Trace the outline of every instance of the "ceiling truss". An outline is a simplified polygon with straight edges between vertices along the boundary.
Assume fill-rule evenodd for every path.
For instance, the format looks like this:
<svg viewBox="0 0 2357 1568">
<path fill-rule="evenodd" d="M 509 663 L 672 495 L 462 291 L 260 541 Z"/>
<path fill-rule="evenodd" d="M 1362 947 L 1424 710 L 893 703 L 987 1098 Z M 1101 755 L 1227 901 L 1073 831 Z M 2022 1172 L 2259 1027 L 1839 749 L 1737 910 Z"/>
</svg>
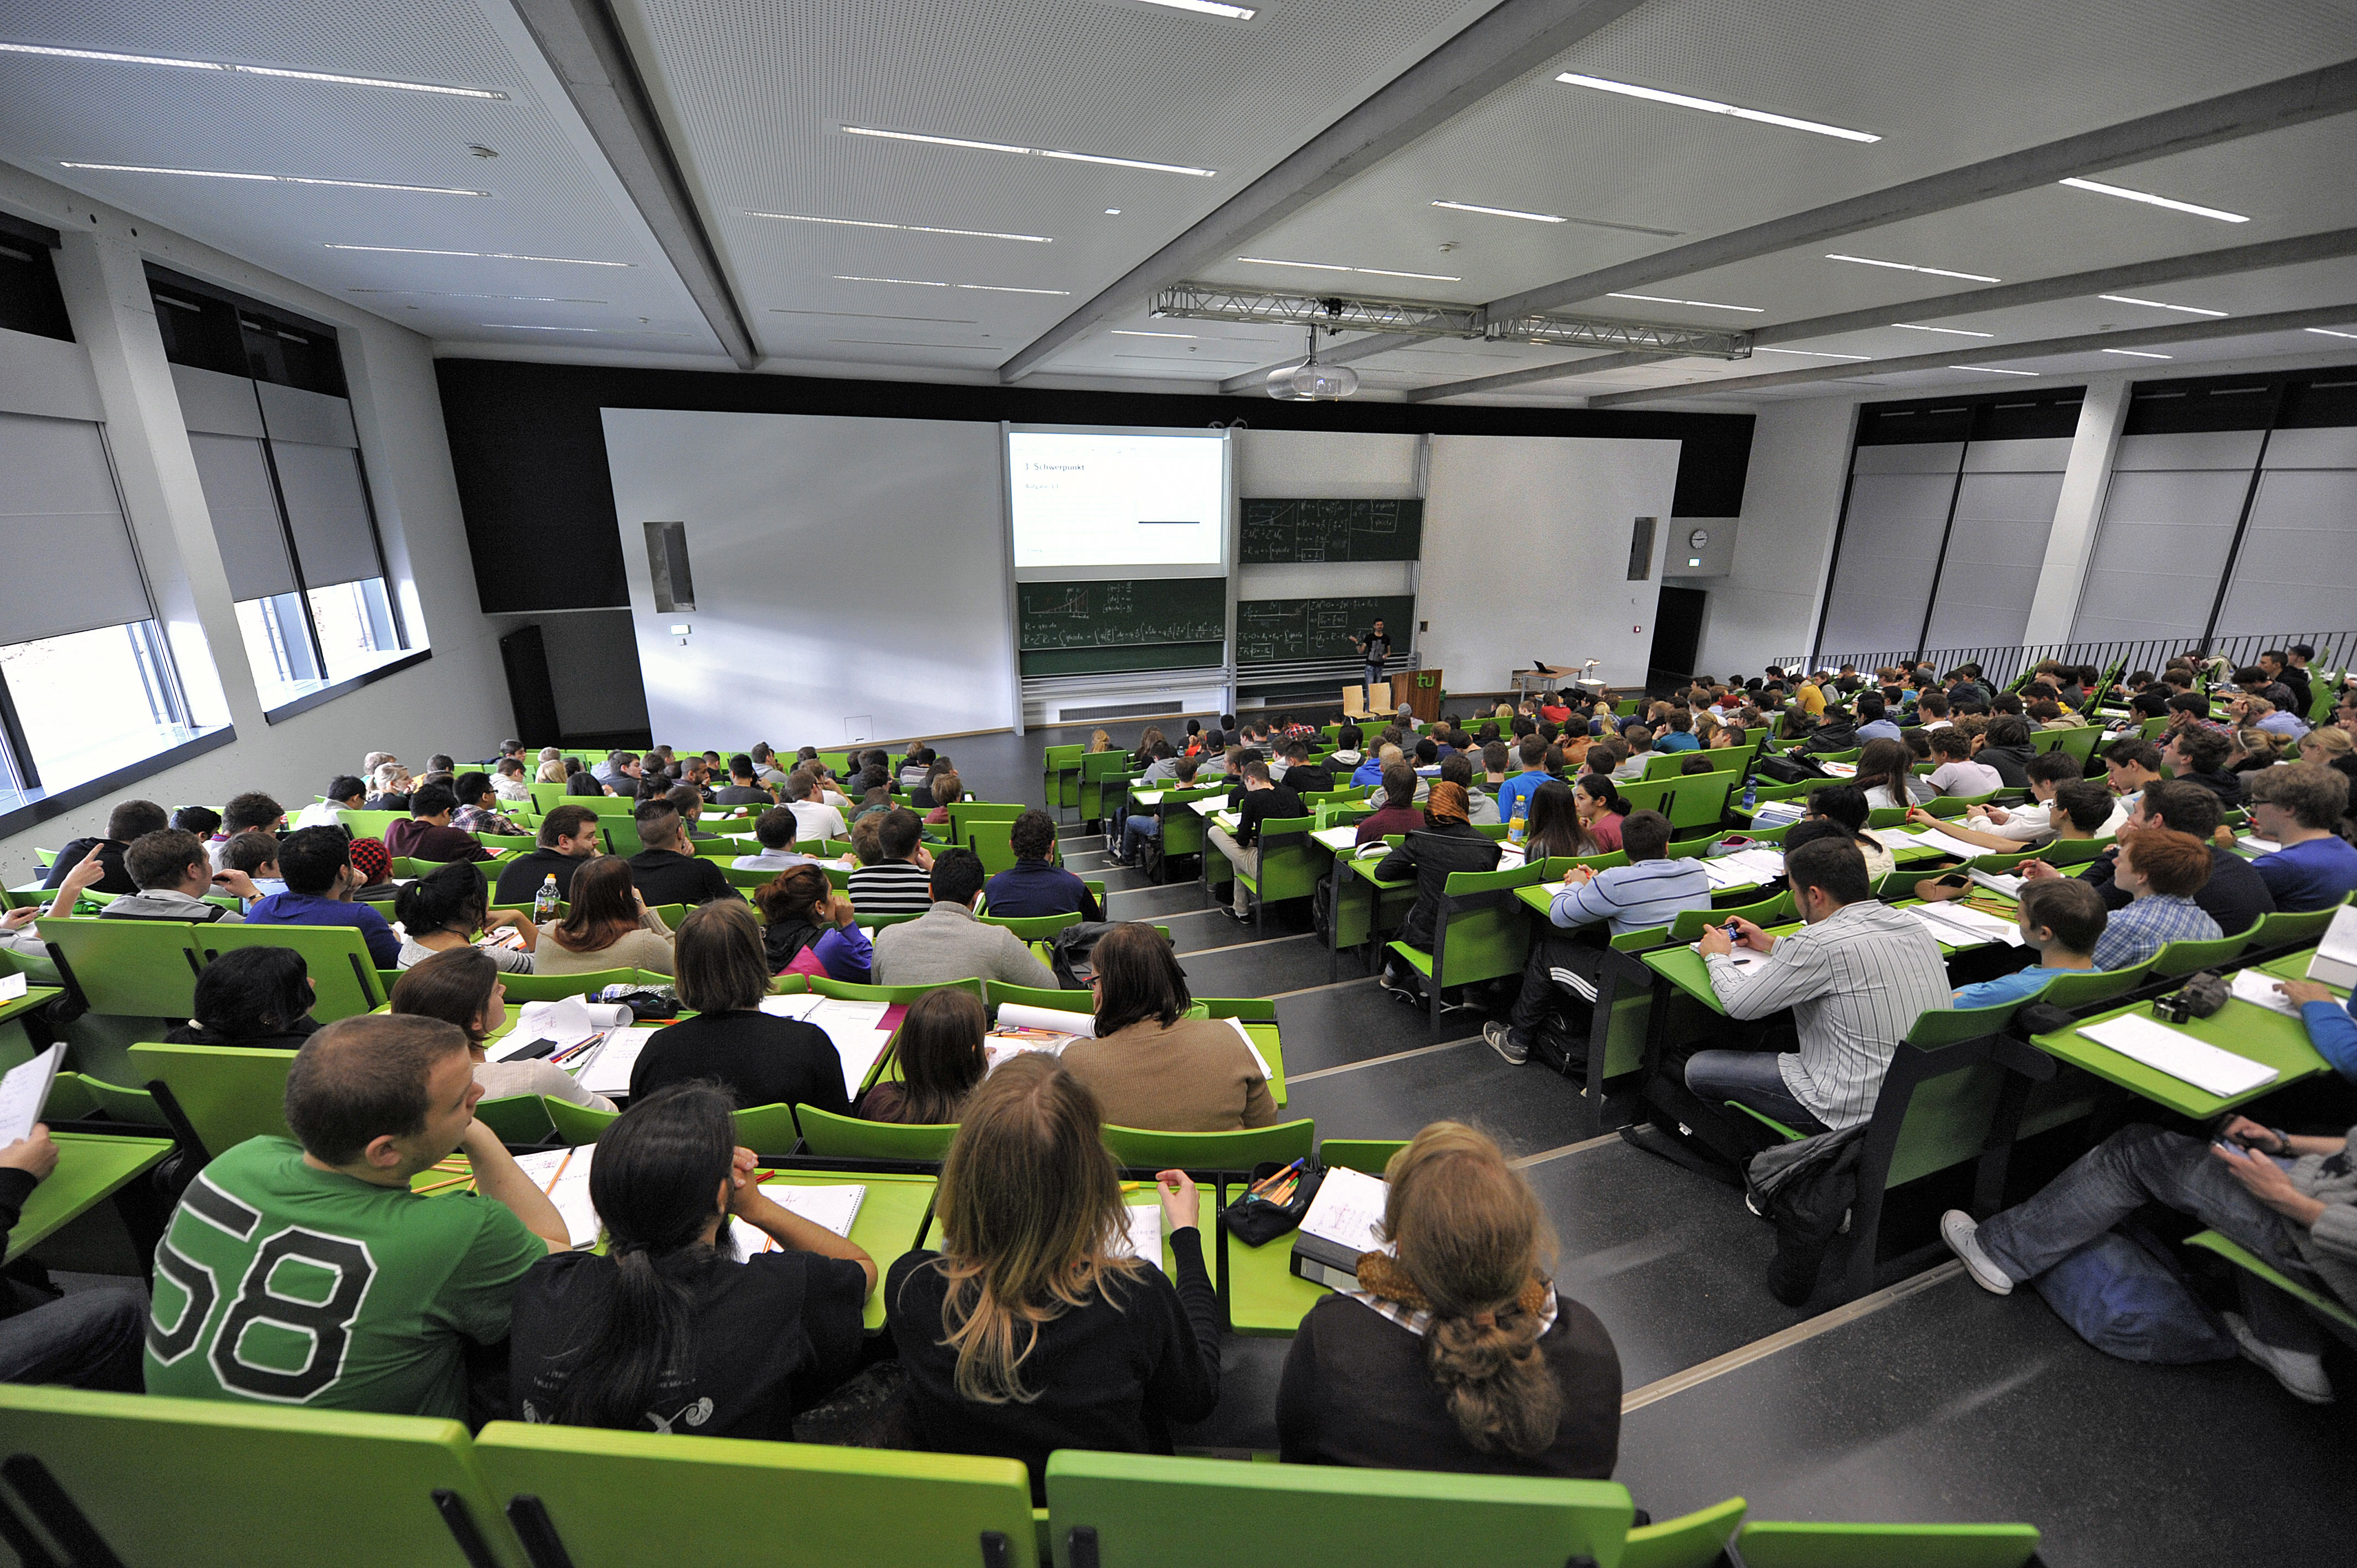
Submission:
<svg viewBox="0 0 2357 1568">
<path fill-rule="evenodd" d="M 1666 358 L 1749 359 L 1750 335 L 1701 328 L 1609 318 L 1534 314 L 1494 322 L 1481 306 L 1346 295 L 1247 291 L 1208 283 L 1184 282 L 1159 291 L 1151 312 L 1157 318 L 1187 318 L 1317 327 L 1330 332 L 1379 333 L 1403 339 L 1449 337 L 1565 347 L 1592 348 Z"/>
</svg>

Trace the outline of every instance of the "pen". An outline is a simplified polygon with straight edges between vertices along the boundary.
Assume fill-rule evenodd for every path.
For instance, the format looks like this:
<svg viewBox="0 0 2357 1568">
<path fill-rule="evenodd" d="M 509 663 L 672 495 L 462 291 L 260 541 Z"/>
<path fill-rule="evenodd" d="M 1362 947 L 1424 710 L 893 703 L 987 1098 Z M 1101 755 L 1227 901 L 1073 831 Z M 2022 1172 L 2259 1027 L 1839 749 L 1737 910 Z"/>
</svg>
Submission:
<svg viewBox="0 0 2357 1568">
<path fill-rule="evenodd" d="M 1303 1167 L 1305 1162 L 1304 1158 L 1297 1157 L 1267 1177 L 1254 1185 L 1250 1190 L 1254 1193 L 1263 1193 L 1270 1189 L 1276 1183 Z"/>
</svg>

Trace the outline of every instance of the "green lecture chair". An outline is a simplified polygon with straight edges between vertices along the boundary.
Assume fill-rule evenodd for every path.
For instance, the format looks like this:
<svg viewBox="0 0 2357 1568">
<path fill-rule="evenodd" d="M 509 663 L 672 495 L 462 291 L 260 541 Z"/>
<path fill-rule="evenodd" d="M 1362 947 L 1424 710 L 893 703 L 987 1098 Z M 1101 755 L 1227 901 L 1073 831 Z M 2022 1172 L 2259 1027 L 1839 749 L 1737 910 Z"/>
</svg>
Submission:
<svg viewBox="0 0 2357 1568">
<path fill-rule="evenodd" d="M 969 819 L 963 823 L 959 841 L 981 859 L 985 872 L 993 875 L 1014 867 L 1017 858 L 1011 844 L 1012 820 Z"/>
<path fill-rule="evenodd" d="M 1620 1562 L 1620 1568 L 1712 1568 L 1722 1561 L 1722 1551 L 1741 1526 L 1747 1510 L 1746 1499 L 1738 1497 L 1672 1520 L 1630 1529 Z"/>
<path fill-rule="evenodd" d="M 1756 1522 L 1745 1524 L 1735 1541 L 1746 1568 L 2019 1568 L 2036 1557 L 2040 1533 L 2028 1524 L 1863 1524 L 1805 1522 Z"/>
<path fill-rule="evenodd" d="M 1247 1463 L 1216 1459 L 1063 1450 L 1051 1454 L 1046 1473 L 1051 1538 L 1058 1568 L 1356 1568 L 1364 1564 L 1479 1563 L 1482 1568 L 1559 1568 L 1583 1559 L 1615 1561 L 1634 1513 L 1626 1489 L 1613 1482 Z"/>
<path fill-rule="evenodd" d="M 2250 951 L 2257 951 L 2301 945 L 2319 940 L 2340 907 L 2330 906 L 2318 910 L 2296 912 L 2275 911 L 2263 916 L 2247 935 Z"/>
<path fill-rule="evenodd" d="M 2186 1245 L 2207 1250 L 2268 1283 L 2347 1330 L 2357 1331 L 2357 1315 L 2325 1294 L 2296 1283 L 2235 1242 L 2215 1230 L 2205 1230 L 2186 1239 Z"/>
<path fill-rule="evenodd" d="M 1099 753 L 1084 753 L 1081 760 L 1078 785 L 1079 798 L 1077 802 L 1082 822 L 1091 825 L 1101 824 L 1104 814 L 1104 794 L 1108 780 L 1120 779 L 1128 769 L 1128 756 L 1119 750 Z"/>
<path fill-rule="evenodd" d="M 1399 940 L 1389 943 L 1389 950 L 1413 968 L 1424 982 L 1433 1031 L 1440 1030 L 1446 991 L 1487 980 L 1521 975 L 1527 955 L 1533 923 L 1513 889 L 1546 881 L 1544 864 L 1489 872 L 1453 872 L 1447 876 L 1437 918 L 1433 949 L 1428 953 Z"/>
<path fill-rule="evenodd" d="M 480 1100 L 476 1106 L 475 1114 L 505 1145 L 538 1145 L 553 1133 L 553 1122 L 542 1097 L 534 1093 Z"/>
<path fill-rule="evenodd" d="M 1315 1146 L 1315 1120 L 1303 1119 L 1260 1128 L 1215 1133 L 1176 1133 L 1104 1125 L 1102 1141 L 1124 1168 L 1246 1171 L 1263 1162 L 1284 1162 L 1310 1155 Z"/>
<path fill-rule="evenodd" d="M 286 1050 L 135 1043 L 127 1051 L 150 1092 L 158 1081 L 167 1090 L 210 1156 L 216 1156 L 250 1138 L 263 1135 L 293 1136 L 283 1115 L 286 1079 L 296 1053 Z"/>
<path fill-rule="evenodd" d="M 544 1099 L 544 1104 L 558 1141 L 565 1144 L 576 1146 L 595 1143 L 619 1115 L 619 1112 L 604 1112 L 560 1099 Z"/>
<path fill-rule="evenodd" d="M 81 1073 L 62 1070 L 56 1075 L 42 1114 L 49 1122 L 76 1121 L 96 1117 L 143 1128 L 168 1128 L 169 1123 L 152 1093 L 144 1090 L 117 1085 Z"/>
<path fill-rule="evenodd" d="M 187 1019 L 192 1011 L 194 986 L 203 961 L 193 934 L 201 928 L 177 922 L 42 917 L 34 923 L 41 940 L 51 947 L 62 978 L 80 991 L 94 1014 Z"/>
<path fill-rule="evenodd" d="M 1267 904 L 1311 897 L 1322 874 L 1331 864 L 1332 857 L 1310 838 L 1316 819 L 1307 816 L 1285 820 L 1268 819 L 1261 822 L 1256 874 L 1239 876 L 1251 893 L 1255 931 L 1263 929 L 1262 918 Z"/>
<path fill-rule="evenodd" d="M 512 1008 L 525 1002 L 555 1000 L 565 996 L 589 996 L 609 984 L 669 984 L 671 977 L 626 968 L 567 973 L 536 974 L 507 974 L 500 976 L 509 1005 Z"/>
<path fill-rule="evenodd" d="M 0 1385 L 0 1451 L 8 1454 L 9 1512 L 53 1519 L 61 1498 L 100 1538 L 70 1552 L 75 1564 L 238 1563 L 249 1568 L 312 1568 L 327 1560 L 356 1568 L 480 1568 L 523 1561 L 476 1465 L 466 1427 L 457 1421 L 286 1407 L 255 1402 L 188 1400 L 45 1387 Z M 27 1460 L 55 1485 L 25 1490 Z"/>
<path fill-rule="evenodd" d="M 378 1009 L 386 1001 L 372 958 L 358 928 L 345 926 L 213 925 L 195 928 L 194 940 L 209 963 L 225 951 L 246 947 L 285 947 L 302 954 L 316 993 L 311 1015 L 321 1024 Z"/>
<path fill-rule="evenodd" d="M 2039 999 L 2067 1010 L 2074 1011 L 2108 1002 L 2143 985 L 2154 961 L 2148 961 L 2117 971 L 2093 971 L 2062 975 L 2048 983 Z"/>
<path fill-rule="evenodd" d="M 2165 943 L 2153 957 L 2150 973 L 2155 978 L 2178 978 L 2230 962 L 2244 950 L 2247 940 L 2240 935 L 2212 940 L 2179 940 Z"/>
<path fill-rule="evenodd" d="M 1329 1139 L 1319 1143 L 1318 1155 L 1319 1165 L 1329 1168 L 1340 1167 L 1380 1177 L 1383 1176 L 1388 1161 L 1392 1155 L 1407 1145 L 1405 1140 Z"/>
<path fill-rule="evenodd" d="M 714 1562 L 791 1568 L 1033 1568 L 1039 1561 L 1028 1475 L 1020 1461 L 1002 1458 L 497 1422 L 484 1427 L 475 1443 L 474 1462 L 540 1563 L 569 1563 L 573 1568 L 635 1568 L 679 1552 L 691 1532 L 695 1555 Z"/>
<path fill-rule="evenodd" d="M 797 1111 L 805 1153 L 821 1157 L 935 1161 L 944 1158 L 957 1124 L 911 1124 L 872 1122 L 835 1114 L 808 1104 Z"/>
<path fill-rule="evenodd" d="M 977 918 L 984 923 L 1009 929 L 1024 941 L 1051 940 L 1060 931 L 1082 922 L 1078 911 L 1058 915 L 1022 917 L 997 917 L 985 914 Z"/>
<path fill-rule="evenodd" d="M 985 981 L 978 977 L 935 984 L 878 985 L 839 981 L 822 975 L 808 977 L 808 990 L 813 993 L 834 999 L 862 1001 L 880 1001 L 891 1005 L 913 1003 L 919 996 L 934 990 L 955 988 L 971 991 L 979 997 L 986 996 Z"/>
</svg>

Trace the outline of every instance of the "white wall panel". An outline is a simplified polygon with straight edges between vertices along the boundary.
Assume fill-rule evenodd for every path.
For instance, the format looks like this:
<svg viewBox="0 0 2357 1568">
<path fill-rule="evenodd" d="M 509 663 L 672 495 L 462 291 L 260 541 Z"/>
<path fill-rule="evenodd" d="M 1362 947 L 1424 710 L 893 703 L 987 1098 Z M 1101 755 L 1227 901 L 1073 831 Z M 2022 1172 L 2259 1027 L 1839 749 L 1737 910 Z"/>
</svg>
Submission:
<svg viewBox="0 0 2357 1568">
<path fill-rule="evenodd" d="M 1967 471 L 1959 492 L 1954 521 L 1950 531 L 1926 646 L 1940 649 L 1996 646 L 2020 643 L 2036 592 L 2063 478 L 2060 471 Z M 1988 443 L 2007 446 L 2048 446 L 2044 443 Z"/>
<path fill-rule="evenodd" d="M 1932 589 L 1942 538 L 1950 515 L 1963 449 L 1959 442 L 1908 446 L 1859 447 L 1853 456 L 1853 472 L 1819 646 L 1831 654 L 1846 655 L 1914 649 Z"/>
<path fill-rule="evenodd" d="M 2130 640 L 2201 635 L 2209 615 L 2249 480 L 2248 465 L 2240 470 L 2115 470 L 2106 498 L 2104 518 L 2072 636 L 2077 641 Z M 2184 437 L 2124 438 L 2123 453 L 2130 441 L 2178 441 Z"/>
<path fill-rule="evenodd" d="M 2218 636 L 2341 629 L 2351 626 L 2357 610 L 2357 470 L 2271 468 L 2262 478 L 2234 569 L 2234 579 L 2217 628 Z"/>
<path fill-rule="evenodd" d="M 285 549 L 282 523 L 261 441 L 250 437 L 191 432 L 188 438 L 234 602 L 294 592 L 295 585 Z"/>
<path fill-rule="evenodd" d="M 151 609 L 98 424 L 0 413 L 0 555 L 11 567 L 0 579 L 0 640 L 11 644 L 150 618 Z"/>
</svg>

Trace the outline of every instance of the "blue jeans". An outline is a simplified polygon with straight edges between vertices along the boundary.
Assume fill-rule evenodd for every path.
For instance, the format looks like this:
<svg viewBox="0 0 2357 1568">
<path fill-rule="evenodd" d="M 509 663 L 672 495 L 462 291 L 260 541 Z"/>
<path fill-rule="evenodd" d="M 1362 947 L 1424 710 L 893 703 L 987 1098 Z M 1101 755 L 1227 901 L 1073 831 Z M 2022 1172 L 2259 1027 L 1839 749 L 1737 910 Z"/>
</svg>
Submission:
<svg viewBox="0 0 2357 1568">
<path fill-rule="evenodd" d="M 132 1393 L 143 1392 L 142 1348 L 147 1311 L 138 1292 L 123 1288 L 103 1288 L 73 1293 L 0 1322 L 0 1381 L 30 1384 L 53 1383 Z"/>
<path fill-rule="evenodd" d="M 1370 689 L 1384 680 L 1383 666 L 1379 663 L 1370 663 L 1365 667 L 1364 684 Z"/>
<path fill-rule="evenodd" d="M 2321 1289 L 2319 1278 L 2296 1249 L 2289 1224 L 2244 1188 L 2201 1140 L 2142 1123 L 2120 1129 L 2027 1201 L 1979 1223 L 1976 1238 L 1984 1252 L 2018 1283 L 2033 1278 L 2149 1202 L 2157 1202 L 2201 1220 L 2299 1283 Z M 2259 1340 L 2282 1349 L 2315 1354 L 2323 1348 L 2323 1337 L 2298 1303 L 2248 1273 L 2237 1270 L 2247 1320 Z"/>
<path fill-rule="evenodd" d="M 1130 814 L 1125 821 L 1120 840 L 1120 854 L 1123 860 L 1134 860 L 1141 851 L 1143 839 L 1160 836 L 1161 822 L 1157 815 L 1142 812 Z"/>
<path fill-rule="evenodd" d="M 1831 1130 L 1791 1093 L 1779 1070 L 1780 1054 L 1774 1051 L 1706 1050 L 1695 1053 L 1686 1063 L 1684 1079 L 1688 1089 L 1703 1101 L 1716 1106 L 1730 1101 L 1754 1109 L 1803 1133 L 1812 1134 Z"/>
</svg>

